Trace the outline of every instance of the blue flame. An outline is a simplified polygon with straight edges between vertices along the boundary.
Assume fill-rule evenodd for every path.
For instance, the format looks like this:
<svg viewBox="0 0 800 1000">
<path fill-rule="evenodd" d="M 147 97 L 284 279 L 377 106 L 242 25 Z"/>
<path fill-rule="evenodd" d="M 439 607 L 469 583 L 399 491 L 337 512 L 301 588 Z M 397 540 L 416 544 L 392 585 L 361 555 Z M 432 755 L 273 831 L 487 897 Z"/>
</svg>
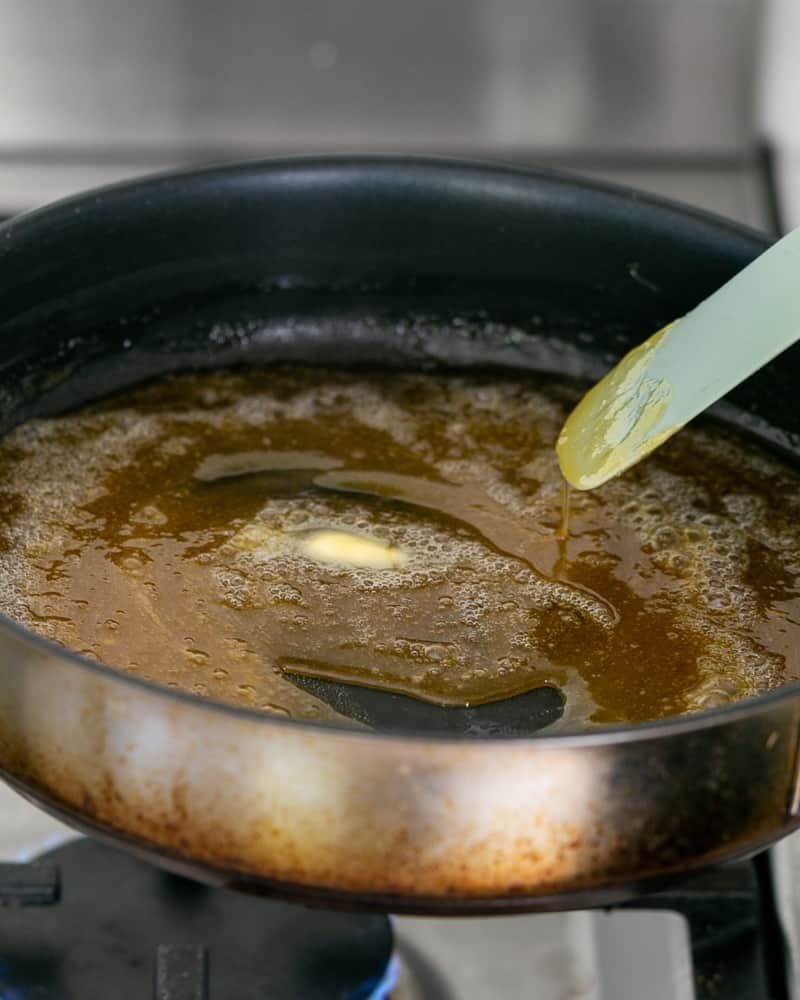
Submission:
<svg viewBox="0 0 800 1000">
<path fill-rule="evenodd" d="M 348 994 L 346 1000 L 390 1000 L 391 992 L 397 984 L 399 969 L 397 961 L 393 956 L 387 964 L 381 976 L 376 979 L 370 979 L 354 991 Z M 0 995 L 0 1000 L 6 999 Z"/>
<path fill-rule="evenodd" d="M 14 976 L 12 971 L 5 963 L 0 962 L 0 1000 L 26 1000 L 26 996 L 31 996 L 25 986 L 21 988 L 13 983 Z"/>
</svg>

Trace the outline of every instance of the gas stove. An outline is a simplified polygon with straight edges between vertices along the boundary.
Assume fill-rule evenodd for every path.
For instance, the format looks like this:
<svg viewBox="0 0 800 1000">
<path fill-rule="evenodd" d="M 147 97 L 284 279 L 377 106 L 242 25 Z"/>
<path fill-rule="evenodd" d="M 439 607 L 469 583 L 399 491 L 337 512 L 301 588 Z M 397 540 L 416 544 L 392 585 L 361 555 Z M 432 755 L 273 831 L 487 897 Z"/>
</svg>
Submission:
<svg viewBox="0 0 800 1000">
<path fill-rule="evenodd" d="M 114 997 L 123 1000 L 152 996 L 158 1000 L 202 1000 L 219 996 L 247 1000 L 266 997 L 283 998 L 383 1000 L 396 980 L 396 963 L 392 956 L 392 931 L 387 917 L 313 911 L 205 886 L 163 873 L 129 855 L 82 838 L 43 855 L 32 864 L 0 864 L 0 996 L 6 1000 L 31 996 L 74 998 Z"/>
<path fill-rule="evenodd" d="M 2 789 L 3 854 L 17 859 L 0 863 L 0 999 L 9 1000 L 35 996 L 48 1000 L 108 996 L 123 1000 L 152 996 L 158 1000 L 248 1000 L 252 997 L 360 1000 L 464 1000 L 482 997 L 548 1000 L 755 1000 L 788 1000 L 795 997 L 784 941 L 788 929 L 775 879 L 785 880 L 786 844 L 751 859 L 712 869 L 673 888 L 609 910 L 491 918 L 404 918 L 323 911 L 207 887 L 161 871 L 125 852 L 73 834 Z M 19 830 L 29 849 L 13 844 L 11 826 Z M 60 845 L 41 852 L 31 846 L 56 840 Z"/>
</svg>

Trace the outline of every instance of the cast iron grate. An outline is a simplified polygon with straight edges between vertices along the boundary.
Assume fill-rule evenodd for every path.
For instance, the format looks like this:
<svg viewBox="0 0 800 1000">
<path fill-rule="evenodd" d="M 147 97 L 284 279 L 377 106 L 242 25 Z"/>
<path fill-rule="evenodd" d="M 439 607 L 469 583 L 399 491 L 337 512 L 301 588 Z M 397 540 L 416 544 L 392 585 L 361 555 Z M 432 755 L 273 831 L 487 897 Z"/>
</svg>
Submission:
<svg viewBox="0 0 800 1000">
<path fill-rule="evenodd" d="M 163 872 L 129 855 L 87 839 L 69 843 L 30 865 L 0 864 L 0 1000 L 83 1000 L 103 997 L 136 1000 L 151 996 L 159 1000 L 311 1000 L 368 1000 L 385 996 L 393 944 L 389 920 L 383 916 L 332 913 L 204 886 Z"/>
</svg>

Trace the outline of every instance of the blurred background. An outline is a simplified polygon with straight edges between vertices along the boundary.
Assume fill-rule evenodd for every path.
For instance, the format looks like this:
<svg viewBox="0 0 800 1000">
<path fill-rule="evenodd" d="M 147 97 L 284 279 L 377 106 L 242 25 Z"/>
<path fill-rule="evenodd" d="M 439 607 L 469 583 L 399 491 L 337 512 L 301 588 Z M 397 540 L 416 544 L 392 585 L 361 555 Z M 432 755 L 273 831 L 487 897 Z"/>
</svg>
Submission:
<svg viewBox="0 0 800 1000">
<path fill-rule="evenodd" d="M 436 153 L 562 167 L 676 197 L 764 228 L 800 223 L 800 0 L 283 0 L 59 0 L 0 0 L 0 213 L 16 212 L 95 184 L 182 165 L 292 153 L 367 151 Z"/>
</svg>

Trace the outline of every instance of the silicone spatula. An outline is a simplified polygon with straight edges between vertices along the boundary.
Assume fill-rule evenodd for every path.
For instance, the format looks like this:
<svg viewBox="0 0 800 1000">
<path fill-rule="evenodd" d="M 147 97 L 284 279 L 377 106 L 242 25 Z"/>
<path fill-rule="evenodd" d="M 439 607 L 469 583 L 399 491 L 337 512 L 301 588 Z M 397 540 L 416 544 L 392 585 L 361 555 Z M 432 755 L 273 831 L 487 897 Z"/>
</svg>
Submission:
<svg viewBox="0 0 800 1000">
<path fill-rule="evenodd" d="M 800 338 L 800 227 L 781 239 L 688 314 L 664 328 L 627 354 L 611 371 L 584 396 L 563 425 L 556 447 L 563 476 L 579 491 L 595 488 L 634 465 L 730 390 Z"/>
</svg>

